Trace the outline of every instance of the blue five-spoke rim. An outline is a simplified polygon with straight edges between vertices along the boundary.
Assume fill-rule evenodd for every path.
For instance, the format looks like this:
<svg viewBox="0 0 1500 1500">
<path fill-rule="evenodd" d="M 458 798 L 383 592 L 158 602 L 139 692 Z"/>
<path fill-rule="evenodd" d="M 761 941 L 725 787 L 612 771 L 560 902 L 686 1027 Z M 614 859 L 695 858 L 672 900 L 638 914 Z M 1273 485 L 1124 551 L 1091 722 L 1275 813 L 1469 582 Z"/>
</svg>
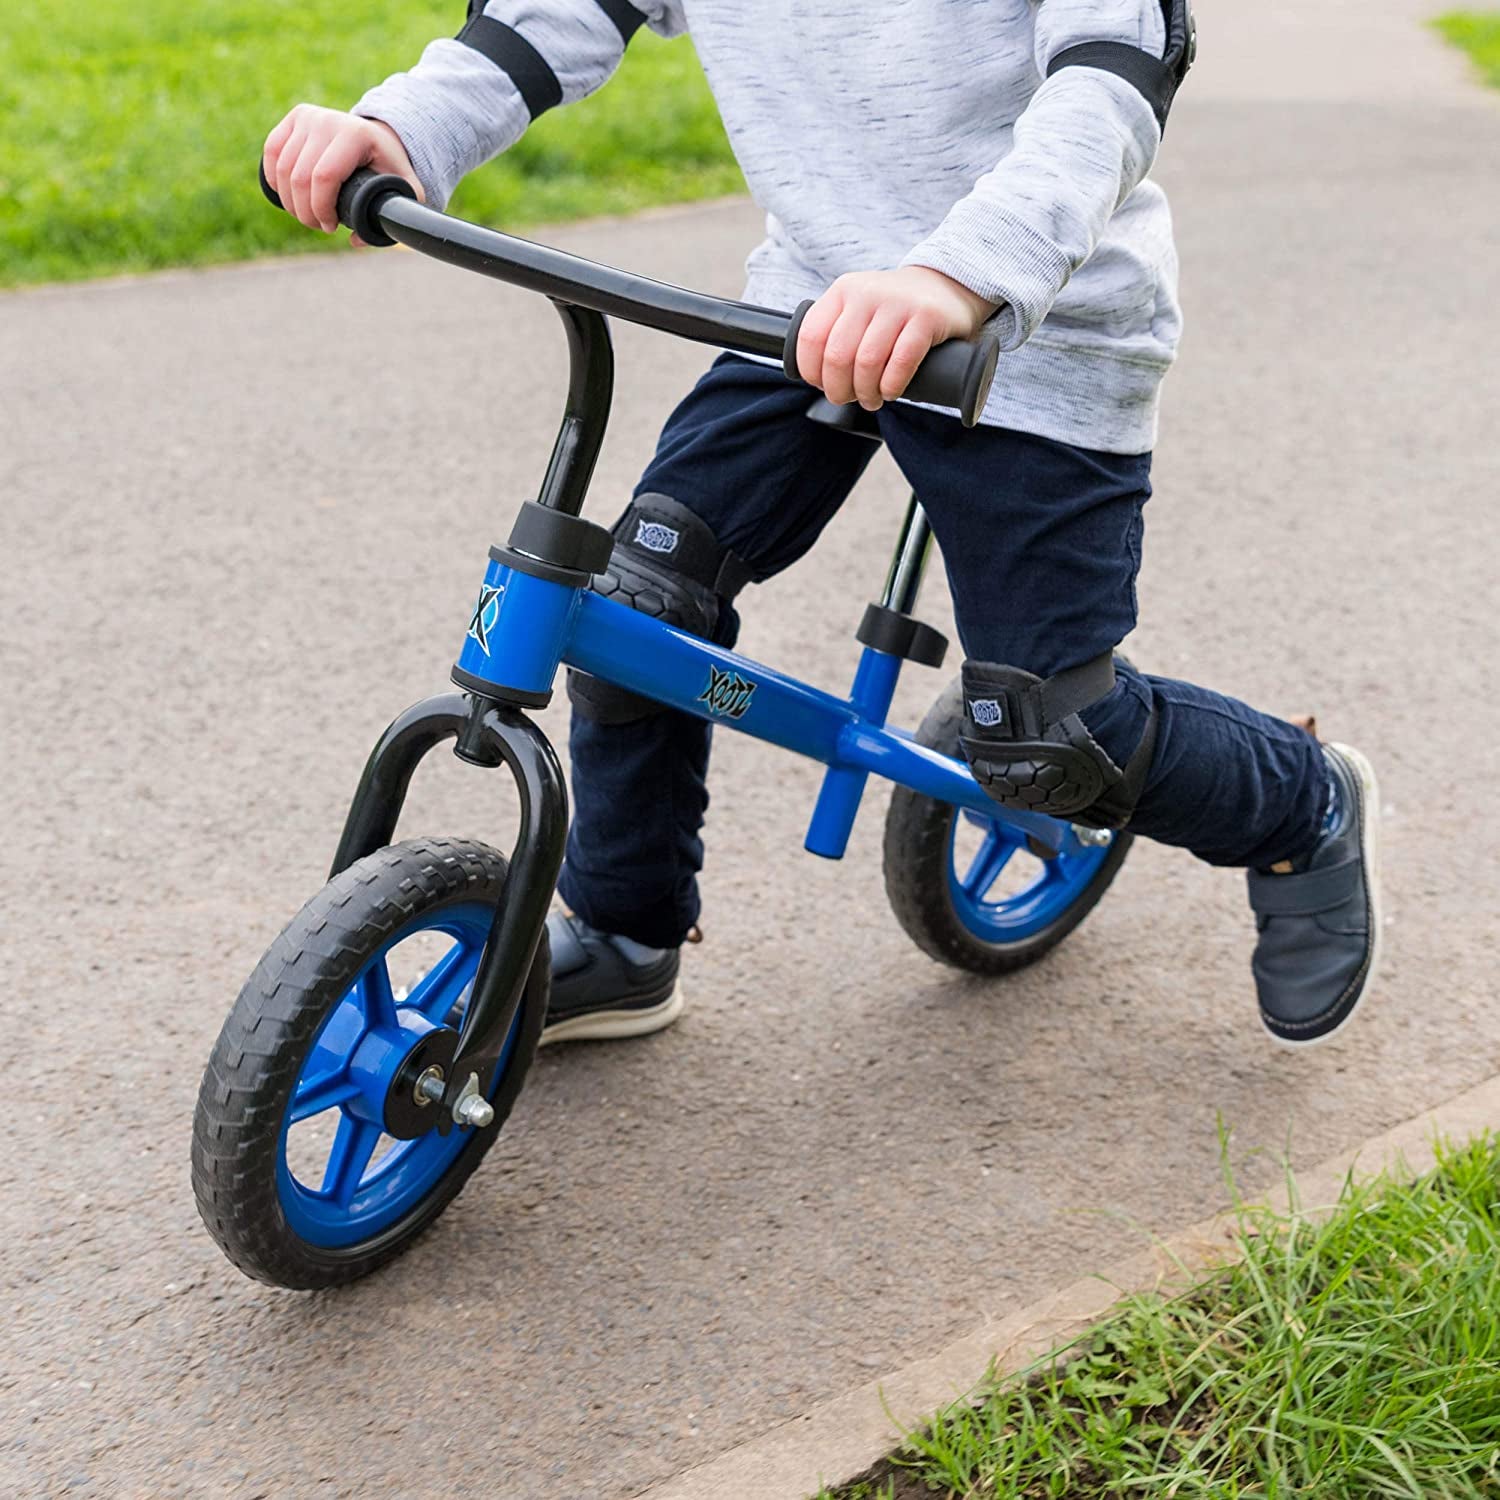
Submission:
<svg viewBox="0 0 1500 1500">
<path fill-rule="evenodd" d="M 1003 821 L 987 819 L 963 809 L 952 818 L 947 844 L 950 893 L 954 908 L 965 927 L 982 941 L 993 944 L 1017 943 L 1031 938 L 1055 922 L 1081 896 L 1109 854 L 1110 843 L 1083 846 L 1070 838 L 1068 847 L 1054 859 L 1035 861 L 1039 867 L 1031 880 L 996 896 L 993 888 L 1017 854 L 1026 855 L 1026 836 Z M 984 831 L 978 850 L 969 858 L 960 857 L 956 841 L 961 818 Z"/>
<path fill-rule="evenodd" d="M 361 1091 L 350 1075 L 350 1064 L 361 1041 L 372 1028 L 399 1026 L 401 1012 L 416 1012 L 434 1024 L 456 1024 L 454 1009 L 465 1002 L 494 916 L 493 907 L 471 902 L 424 915 L 399 931 L 368 961 L 351 987 L 331 1009 L 303 1063 L 282 1123 L 277 1156 L 277 1192 L 288 1226 L 304 1241 L 330 1249 L 366 1242 L 403 1218 L 435 1187 L 472 1138 L 472 1130 L 454 1130 L 444 1137 L 433 1130 L 415 1140 L 396 1141 L 372 1164 L 382 1127 L 350 1107 Z M 386 957 L 397 944 L 426 931 L 453 938 L 452 945 L 399 1000 L 392 989 Z M 287 1140 L 293 1124 L 336 1111 L 332 1140 L 317 1183 L 306 1182 L 288 1165 Z M 492 1098 L 506 1072 L 522 1020 L 518 1011 L 487 1093 Z"/>
</svg>

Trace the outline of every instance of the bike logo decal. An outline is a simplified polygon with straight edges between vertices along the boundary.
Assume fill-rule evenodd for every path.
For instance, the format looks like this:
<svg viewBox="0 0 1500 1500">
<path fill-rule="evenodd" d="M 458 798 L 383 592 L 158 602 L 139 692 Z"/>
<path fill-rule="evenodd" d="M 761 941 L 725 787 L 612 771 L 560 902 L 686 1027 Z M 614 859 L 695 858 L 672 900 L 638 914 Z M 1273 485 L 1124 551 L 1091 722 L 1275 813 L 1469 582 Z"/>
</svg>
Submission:
<svg viewBox="0 0 1500 1500">
<path fill-rule="evenodd" d="M 635 543 L 653 552 L 661 554 L 669 554 L 676 550 L 680 540 L 680 532 L 662 523 L 639 519 L 635 539 Z"/>
<path fill-rule="evenodd" d="M 970 700 L 969 701 L 970 715 L 978 727 L 994 727 L 1002 724 L 1003 714 L 999 701 L 992 699 Z"/>
<path fill-rule="evenodd" d="M 500 607 L 500 599 L 505 587 L 483 584 L 480 589 L 475 609 L 467 630 L 467 636 L 475 641 L 486 656 L 490 655 L 489 634 L 496 624 Z"/>
<path fill-rule="evenodd" d="M 709 683 L 701 694 L 698 701 L 707 703 L 712 714 L 737 720 L 743 717 L 749 706 L 757 684 L 747 681 L 734 672 L 709 666 Z"/>
</svg>

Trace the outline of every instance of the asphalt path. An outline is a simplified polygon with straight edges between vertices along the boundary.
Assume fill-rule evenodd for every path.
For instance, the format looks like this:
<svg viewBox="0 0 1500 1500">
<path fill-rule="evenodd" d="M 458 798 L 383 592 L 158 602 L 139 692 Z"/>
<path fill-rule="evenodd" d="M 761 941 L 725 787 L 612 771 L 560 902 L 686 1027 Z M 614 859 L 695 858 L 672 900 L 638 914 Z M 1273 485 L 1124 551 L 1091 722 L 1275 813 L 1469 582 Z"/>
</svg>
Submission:
<svg viewBox="0 0 1500 1500">
<path fill-rule="evenodd" d="M 200 1228 L 186 1177 L 190 1119 L 202 1063 L 240 982 L 280 926 L 320 884 L 363 756 L 392 713 L 444 685 L 485 559 L 544 465 L 565 367 L 546 303 L 400 253 L 269 264 L 0 297 L 0 749 L 6 821 L 0 949 L 7 1037 L 0 1086 L 9 1165 L 0 1221 L 0 1491 L 7 1494 L 631 1496 L 1222 1203 L 1217 1120 L 1248 1186 L 1334 1153 L 1496 1071 L 1498 599 L 1500 112 L 1417 27 L 1414 4 L 1222 2 L 1221 31 L 1175 114 L 1159 173 L 1175 196 L 1191 328 L 1168 392 L 1133 655 L 1147 665 L 1320 721 L 1373 756 L 1387 800 L 1388 966 L 1348 1040 L 1303 1057 L 1272 1051 L 1254 1014 L 1242 879 L 1140 846 L 1106 902 L 1049 962 L 999 984 L 940 969 L 909 946 L 886 909 L 878 864 L 884 792 L 873 791 L 842 864 L 800 852 L 818 768 L 727 734 L 717 744 L 703 943 L 685 961 L 693 1007 L 673 1031 L 637 1044 L 561 1047 L 543 1055 L 491 1159 L 431 1234 L 387 1272 L 335 1295 L 285 1295 L 239 1277 Z M 859 611 L 880 585 L 904 490 L 884 458 L 809 560 L 746 599 L 744 650 L 834 689 L 851 677 Z M 555 242 L 668 280 L 735 294 L 757 215 L 735 202 L 557 231 Z M 706 361 L 703 350 L 621 327 L 616 412 L 587 514 L 606 521 L 622 503 L 668 408 Z M 442 755 L 419 779 L 403 829 L 507 840 L 511 825 L 502 783 Z M 912 668 L 898 698 L 912 723 L 939 683 Z M 948 604 L 935 570 L 923 612 L 943 624 Z"/>
</svg>

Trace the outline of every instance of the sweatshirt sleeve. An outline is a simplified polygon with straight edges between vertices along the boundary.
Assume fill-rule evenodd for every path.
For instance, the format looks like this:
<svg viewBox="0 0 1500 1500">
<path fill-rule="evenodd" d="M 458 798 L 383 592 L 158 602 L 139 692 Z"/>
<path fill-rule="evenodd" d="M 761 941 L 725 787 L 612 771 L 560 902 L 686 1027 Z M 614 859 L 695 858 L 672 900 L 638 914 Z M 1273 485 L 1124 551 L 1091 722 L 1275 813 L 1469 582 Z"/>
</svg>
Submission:
<svg viewBox="0 0 1500 1500">
<path fill-rule="evenodd" d="M 537 115 L 556 104 L 575 102 L 601 87 L 619 64 L 630 36 L 643 23 L 660 34 L 674 37 L 687 29 L 680 0 L 487 0 L 480 20 L 471 20 L 463 32 L 475 42 L 445 39 L 428 44 L 418 64 L 366 92 L 351 112 L 388 123 L 402 140 L 430 205 L 443 208 L 463 175 L 514 144 Z"/>
<path fill-rule="evenodd" d="M 1047 79 L 1048 64 L 1061 51 L 1086 42 L 1113 41 L 1139 47 L 1160 58 L 1166 48 L 1166 26 L 1160 0 L 1040 0 L 1036 18 L 1035 61 L 1043 81 L 1016 122 L 1012 150 L 959 201 L 931 234 L 911 251 L 902 264 L 930 266 L 1002 306 L 995 322 L 1005 350 L 1017 348 L 1035 332 L 1068 280 L 1090 257 L 1114 212 L 1147 174 L 1161 142 L 1160 126 L 1147 99 L 1120 76 L 1088 66 L 1066 66 Z"/>
</svg>

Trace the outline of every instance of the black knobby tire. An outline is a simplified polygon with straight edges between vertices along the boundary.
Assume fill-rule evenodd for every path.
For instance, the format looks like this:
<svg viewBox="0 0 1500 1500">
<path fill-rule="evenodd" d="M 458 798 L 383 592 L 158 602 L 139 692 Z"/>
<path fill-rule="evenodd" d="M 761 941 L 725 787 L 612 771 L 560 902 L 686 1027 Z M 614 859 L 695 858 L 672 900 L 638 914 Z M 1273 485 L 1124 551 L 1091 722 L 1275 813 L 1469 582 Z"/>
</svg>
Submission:
<svg viewBox="0 0 1500 1500">
<path fill-rule="evenodd" d="M 943 963 L 978 974 L 999 976 L 1035 963 L 1075 929 L 1102 898 L 1128 854 L 1132 836 L 1118 831 L 1094 874 L 1061 913 L 1039 931 L 1012 941 L 994 942 L 973 931 L 957 909 L 950 886 L 954 819 L 962 815 L 955 808 L 899 785 L 894 790 L 886 818 L 882 870 L 889 903 L 902 928 L 923 952 Z M 961 679 L 953 679 L 926 714 L 914 738 L 924 746 L 957 757 L 964 718 Z"/>
<path fill-rule="evenodd" d="M 204 1072 L 195 1115 L 191 1155 L 193 1187 L 204 1223 L 230 1260 L 250 1277 L 293 1289 L 325 1288 L 353 1281 L 402 1253 L 455 1197 L 496 1138 L 518 1094 L 544 1025 L 550 981 L 550 959 L 545 932 L 524 990 L 517 1039 L 503 1075 L 490 1098 L 496 1114 L 490 1126 L 477 1130 L 432 1189 L 401 1218 L 370 1239 L 338 1249 L 315 1245 L 299 1236 L 287 1222 L 278 1193 L 277 1166 L 283 1120 L 300 1070 L 323 1023 L 373 954 L 416 919 L 455 905 L 479 902 L 496 907 L 504 899 L 508 869 L 504 856 L 478 842 L 426 837 L 387 847 L 353 864 L 310 900 L 274 941 L 244 986 L 227 1018 Z"/>
</svg>

